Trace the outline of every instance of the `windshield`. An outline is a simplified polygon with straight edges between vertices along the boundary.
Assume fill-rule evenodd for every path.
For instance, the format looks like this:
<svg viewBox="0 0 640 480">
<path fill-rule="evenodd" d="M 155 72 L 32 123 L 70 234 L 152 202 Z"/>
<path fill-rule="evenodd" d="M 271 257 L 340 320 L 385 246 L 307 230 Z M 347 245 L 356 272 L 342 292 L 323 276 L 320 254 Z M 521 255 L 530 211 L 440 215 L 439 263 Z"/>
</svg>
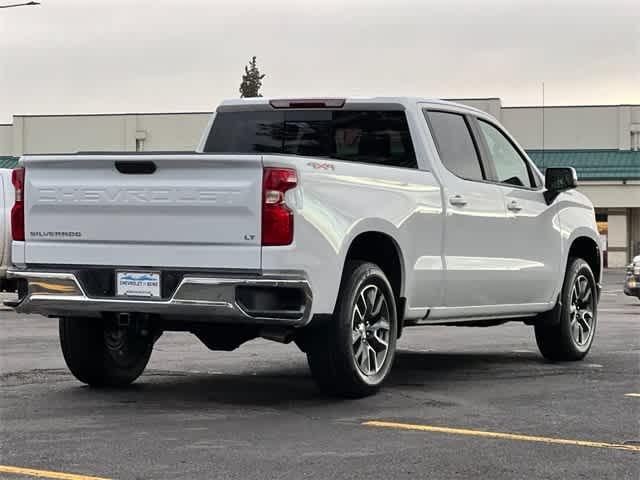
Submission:
<svg viewBox="0 0 640 480">
<path fill-rule="evenodd" d="M 334 158 L 334 159 L 412 168 L 417 168 L 414 150 L 409 131 L 406 116 L 403 111 L 306 110 L 260 112 L 254 111 L 222 112 L 217 114 L 204 149 L 208 153 L 258 153 L 281 154 Z"/>
</svg>

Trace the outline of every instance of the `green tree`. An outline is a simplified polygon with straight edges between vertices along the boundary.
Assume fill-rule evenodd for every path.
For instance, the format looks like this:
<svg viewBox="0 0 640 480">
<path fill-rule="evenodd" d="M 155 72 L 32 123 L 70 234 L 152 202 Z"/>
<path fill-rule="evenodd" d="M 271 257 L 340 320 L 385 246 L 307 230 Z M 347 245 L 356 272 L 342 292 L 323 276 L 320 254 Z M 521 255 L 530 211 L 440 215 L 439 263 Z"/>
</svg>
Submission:
<svg viewBox="0 0 640 480">
<path fill-rule="evenodd" d="M 239 90 L 242 98 L 257 97 L 263 97 L 259 92 L 262 85 L 262 80 L 265 76 L 265 74 L 261 74 L 256 64 L 256 56 L 253 56 L 249 64 L 245 68 L 245 73 L 242 77 L 242 81 Z"/>
</svg>

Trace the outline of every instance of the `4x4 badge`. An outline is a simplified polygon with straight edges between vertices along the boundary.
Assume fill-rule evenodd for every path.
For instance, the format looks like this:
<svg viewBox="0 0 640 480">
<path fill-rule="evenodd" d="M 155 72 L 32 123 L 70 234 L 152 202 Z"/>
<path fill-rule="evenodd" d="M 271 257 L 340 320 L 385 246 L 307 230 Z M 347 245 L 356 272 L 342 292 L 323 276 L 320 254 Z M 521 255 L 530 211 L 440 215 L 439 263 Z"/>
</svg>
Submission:
<svg viewBox="0 0 640 480">
<path fill-rule="evenodd" d="M 312 167 L 317 170 L 329 170 L 334 171 L 335 169 L 334 165 L 331 163 L 310 162 L 309 163 L 308 161 L 307 165 Z"/>
</svg>

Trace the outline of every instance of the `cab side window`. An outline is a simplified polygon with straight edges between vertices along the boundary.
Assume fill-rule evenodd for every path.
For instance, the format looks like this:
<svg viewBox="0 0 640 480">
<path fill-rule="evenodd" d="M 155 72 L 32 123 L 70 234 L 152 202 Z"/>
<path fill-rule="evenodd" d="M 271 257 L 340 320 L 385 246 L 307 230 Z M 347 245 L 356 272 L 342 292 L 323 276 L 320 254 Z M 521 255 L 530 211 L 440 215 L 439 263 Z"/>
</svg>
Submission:
<svg viewBox="0 0 640 480">
<path fill-rule="evenodd" d="M 532 186 L 532 177 L 528 166 L 520 154 L 503 133 L 491 124 L 480 119 L 477 120 L 483 137 L 494 165 L 498 182 L 506 184 L 531 188 L 534 184 Z"/>
<path fill-rule="evenodd" d="M 445 167 L 456 176 L 469 180 L 484 180 L 484 174 L 476 147 L 473 141 L 468 123 L 463 115 L 451 112 L 433 111 L 424 111 L 441 160 Z"/>
</svg>

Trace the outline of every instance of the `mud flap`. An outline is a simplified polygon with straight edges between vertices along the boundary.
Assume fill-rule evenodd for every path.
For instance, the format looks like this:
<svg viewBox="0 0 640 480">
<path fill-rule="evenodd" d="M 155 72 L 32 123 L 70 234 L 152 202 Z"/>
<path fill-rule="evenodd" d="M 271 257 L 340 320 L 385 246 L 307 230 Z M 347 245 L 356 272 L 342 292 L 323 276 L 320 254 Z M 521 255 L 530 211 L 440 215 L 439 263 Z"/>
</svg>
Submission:
<svg viewBox="0 0 640 480">
<path fill-rule="evenodd" d="M 542 313 L 531 319 L 524 322 L 525 324 L 530 325 L 541 325 L 554 326 L 559 324 L 561 316 L 562 309 L 562 305 L 561 296 L 559 295 L 557 299 L 556 303 L 553 309 L 549 311 Z"/>
</svg>

